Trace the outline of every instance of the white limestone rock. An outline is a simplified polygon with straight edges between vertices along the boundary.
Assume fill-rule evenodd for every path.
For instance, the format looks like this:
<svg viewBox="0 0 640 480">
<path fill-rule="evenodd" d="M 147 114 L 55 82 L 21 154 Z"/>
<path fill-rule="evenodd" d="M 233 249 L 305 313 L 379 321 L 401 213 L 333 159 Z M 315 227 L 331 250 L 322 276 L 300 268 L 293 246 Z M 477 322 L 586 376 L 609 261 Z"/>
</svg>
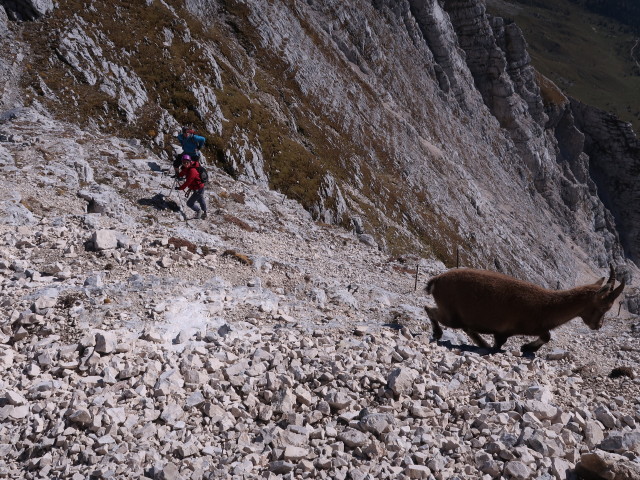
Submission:
<svg viewBox="0 0 640 480">
<path fill-rule="evenodd" d="M 410 395 L 414 389 L 414 383 L 418 375 L 418 374 L 415 370 L 408 368 L 400 367 L 391 371 L 387 379 L 387 386 L 397 395 Z"/>
<path fill-rule="evenodd" d="M 103 229 L 95 231 L 92 235 L 92 240 L 94 249 L 98 251 L 114 249 L 118 246 L 117 236 L 117 232 L 112 230 L 107 230 Z"/>
<path fill-rule="evenodd" d="M 104 354 L 109 354 L 115 352 L 118 346 L 118 335 L 114 332 L 98 332 L 95 336 L 95 346 L 94 348 L 96 352 Z"/>
</svg>

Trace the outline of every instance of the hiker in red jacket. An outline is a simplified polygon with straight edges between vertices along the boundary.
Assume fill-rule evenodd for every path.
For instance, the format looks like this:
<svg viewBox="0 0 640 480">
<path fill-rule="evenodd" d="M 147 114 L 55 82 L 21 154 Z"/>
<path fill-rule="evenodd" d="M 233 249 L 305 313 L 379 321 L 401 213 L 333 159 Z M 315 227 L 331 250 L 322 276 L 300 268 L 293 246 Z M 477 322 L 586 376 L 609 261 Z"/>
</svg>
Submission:
<svg viewBox="0 0 640 480">
<path fill-rule="evenodd" d="M 196 212 L 196 219 L 206 219 L 207 215 L 206 211 L 207 209 L 205 201 L 204 192 L 205 186 L 200 177 L 198 170 L 199 164 L 197 161 L 193 161 L 189 155 L 184 155 L 182 159 L 182 169 L 179 173 L 178 177 L 185 177 L 184 183 L 180 186 L 176 187 L 176 190 L 184 190 L 187 188 L 192 192 L 187 202 L 187 206 Z M 195 203 L 197 202 L 200 206 L 200 209 Z"/>
</svg>

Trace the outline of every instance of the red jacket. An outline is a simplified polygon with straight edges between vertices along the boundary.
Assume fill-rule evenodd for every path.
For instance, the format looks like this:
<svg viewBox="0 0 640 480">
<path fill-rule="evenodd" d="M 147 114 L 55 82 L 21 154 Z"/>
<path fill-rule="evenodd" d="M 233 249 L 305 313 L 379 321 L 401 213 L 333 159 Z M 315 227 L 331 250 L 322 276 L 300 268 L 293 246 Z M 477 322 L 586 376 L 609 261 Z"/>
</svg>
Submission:
<svg viewBox="0 0 640 480">
<path fill-rule="evenodd" d="M 205 185 L 201 180 L 198 170 L 199 164 L 198 162 L 193 162 L 190 167 L 183 167 L 177 176 L 182 177 L 186 177 L 185 181 L 179 188 L 179 190 L 183 190 L 188 187 L 191 190 L 198 190 L 203 189 Z"/>
</svg>

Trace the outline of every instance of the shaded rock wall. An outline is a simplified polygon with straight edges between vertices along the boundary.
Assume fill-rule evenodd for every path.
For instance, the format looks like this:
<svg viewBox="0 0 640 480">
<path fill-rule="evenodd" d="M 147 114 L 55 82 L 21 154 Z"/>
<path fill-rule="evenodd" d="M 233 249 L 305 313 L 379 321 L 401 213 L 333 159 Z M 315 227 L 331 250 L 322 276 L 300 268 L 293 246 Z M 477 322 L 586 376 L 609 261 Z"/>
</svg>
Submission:
<svg viewBox="0 0 640 480">
<path fill-rule="evenodd" d="M 613 217 L 604 207 L 597 195 L 595 185 L 589 174 L 588 156 L 583 150 L 584 136 L 576 126 L 567 98 L 547 79 L 541 78 L 532 67 L 525 40 L 519 27 L 513 23 L 506 24 L 502 18 L 488 16 L 483 4 L 474 0 L 443 1 L 465 54 L 466 62 L 485 103 L 513 141 L 521 158 L 533 176 L 533 185 L 546 200 L 554 216 L 563 219 L 566 234 L 588 251 L 598 251 L 597 242 L 602 242 L 607 251 L 614 252 L 613 256 L 622 259 L 623 254 L 618 244 L 618 235 Z M 580 233 L 586 228 L 590 230 L 594 229 L 603 233 L 598 241 Z M 597 261 L 602 266 L 612 259 L 607 255 L 596 254 Z M 543 92 L 540 85 L 547 91 Z"/>
<path fill-rule="evenodd" d="M 45 15 L 54 9 L 54 4 L 52 0 L 0 0 L 0 5 L 4 7 L 11 18 L 15 20 L 33 20 Z"/>
<path fill-rule="evenodd" d="M 0 8 L 0 49 L 3 53 L 0 57 L 0 110 L 6 110 L 15 107 L 20 101 L 21 93 L 18 85 L 21 68 L 21 64 L 25 57 L 26 46 L 20 43 L 13 38 L 12 27 L 5 9 Z"/>
<path fill-rule="evenodd" d="M 585 151 L 590 157 L 590 174 L 597 185 L 599 196 L 608 209 L 612 212 L 619 229 L 622 243 L 628 256 L 637 264 L 640 260 L 640 212 L 637 207 L 640 203 L 640 187 L 637 182 L 640 172 L 640 141 L 629 124 L 618 119 L 611 114 L 572 99 L 570 104 L 578 126 L 585 136 Z"/>
</svg>

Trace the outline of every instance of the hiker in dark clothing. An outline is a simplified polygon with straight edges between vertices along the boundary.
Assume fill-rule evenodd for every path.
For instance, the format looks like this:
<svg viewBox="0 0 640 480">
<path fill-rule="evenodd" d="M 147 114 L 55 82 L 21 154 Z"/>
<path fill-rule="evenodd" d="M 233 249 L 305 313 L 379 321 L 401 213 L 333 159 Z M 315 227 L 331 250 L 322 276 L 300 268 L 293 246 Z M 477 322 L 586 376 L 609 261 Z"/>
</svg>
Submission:
<svg viewBox="0 0 640 480">
<path fill-rule="evenodd" d="M 182 160 L 182 168 L 177 177 L 185 177 L 185 182 L 181 185 L 176 187 L 176 190 L 183 190 L 188 189 L 192 192 L 187 202 L 187 206 L 196 212 L 196 219 L 206 219 L 207 215 L 207 209 L 204 196 L 205 186 L 201 179 L 198 171 L 199 165 L 198 161 L 193 161 L 189 155 L 183 155 Z M 195 204 L 198 203 L 200 207 Z"/>
<path fill-rule="evenodd" d="M 190 156 L 192 160 L 200 162 L 200 151 L 206 141 L 205 137 L 200 136 L 195 134 L 195 130 L 185 126 L 182 129 L 181 133 L 176 136 L 181 145 L 183 150 L 180 154 L 176 155 L 173 165 L 175 170 L 176 176 L 178 176 L 179 171 L 182 161 L 183 156 L 186 155 Z"/>
</svg>

